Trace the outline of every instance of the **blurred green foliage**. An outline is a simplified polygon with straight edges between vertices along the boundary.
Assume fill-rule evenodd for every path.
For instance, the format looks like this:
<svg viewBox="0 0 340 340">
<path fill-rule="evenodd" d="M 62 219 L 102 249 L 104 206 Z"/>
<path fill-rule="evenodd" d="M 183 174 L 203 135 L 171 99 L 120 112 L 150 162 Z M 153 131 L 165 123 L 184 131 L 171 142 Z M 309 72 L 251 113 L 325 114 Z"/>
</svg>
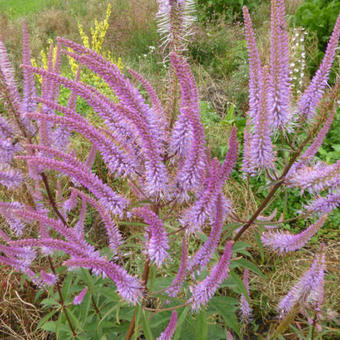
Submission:
<svg viewBox="0 0 340 340">
<path fill-rule="evenodd" d="M 317 36 L 319 48 L 322 52 L 326 49 L 327 43 L 334 27 L 337 17 L 340 11 L 340 2 L 336 0 L 305 0 L 297 10 L 294 16 L 292 16 L 291 21 L 295 26 L 301 26 L 305 28 L 309 33 L 315 32 Z"/>
<path fill-rule="evenodd" d="M 336 0 L 304 0 L 290 20 L 291 24 L 298 27 L 304 27 L 309 34 L 311 38 L 315 37 L 317 40 L 317 44 L 318 50 L 311 53 L 308 64 L 309 73 L 314 74 L 321 62 L 325 52 L 327 44 L 332 32 L 337 18 L 340 12 L 340 1 Z M 330 83 L 333 84 L 336 76 L 336 71 L 334 66 L 330 78 Z M 309 45 L 307 49 L 312 50 L 313 40 L 314 39 L 309 39 Z M 308 38 L 307 43 L 308 45 Z"/>
<path fill-rule="evenodd" d="M 224 19 L 231 18 L 235 20 L 240 20 L 242 17 L 242 7 L 247 6 L 250 11 L 254 9 L 261 4 L 262 1 L 258 0 L 197 0 L 198 14 L 199 20 L 203 23 L 210 21 L 215 21 L 219 19 Z"/>
<path fill-rule="evenodd" d="M 82 0 L 42 0 L 2 0 L 0 3 L 0 11 L 7 15 L 11 18 L 14 19 L 22 17 L 32 13 L 36 13 L 49 8 L 53 7 L 61 9 L 66 8 L 72 11 L 73 14 L 84 15 L 83 11 L 87 9 L 84 5 Z"/>
</svg>

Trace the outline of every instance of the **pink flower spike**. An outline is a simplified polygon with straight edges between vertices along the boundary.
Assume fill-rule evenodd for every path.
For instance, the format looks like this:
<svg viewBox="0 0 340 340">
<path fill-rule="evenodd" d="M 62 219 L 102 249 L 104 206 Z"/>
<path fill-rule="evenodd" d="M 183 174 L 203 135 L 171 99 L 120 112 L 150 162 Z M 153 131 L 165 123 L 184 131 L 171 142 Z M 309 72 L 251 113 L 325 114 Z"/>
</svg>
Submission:
<svg viewBox="0 0 340 340">
<path fill-rule="evenodd" d="M 176 296 L 180 290 L 186 277 L 186 273 L 188 264 L 188 256 L 187 241 L 186 243 L 185 237 L 183 237 L 182 244 L 182 251 L 180 267 L 171 285 L 167 290 L 168 295 L 172 297 Z"/>
<path fill-rule="evenodd" d="M 254 118 L 254 128 L 251 148 L 251 152 L 252 158 L 254 162 L 255 167 L 262 170 L 274 167 L 274 154 L 272 142 L 271 137 L 271 118 L 269 112 L 269 107 L 267 98 L 268 88 L 268 72 L 264 67 L 263 72 L 263 78 L 260 82 L 260 87 L 259 110 L 257 114 Z"/>
<path fill-rule="evenodd" d="M 169 323 L 167 327 L 164 331 L 157 339 L 158 340 L 171 340 L 176 329 L 177 319 L 177 312 L 175 311 L 173 311 L 171 315 L 171 317 Z"/>
<path fill-rule="evenodd" d="M 241 312 L 242 318 L 245 323 L 248 323 L 250 319 L 251 315 L 251 309 L 249 304 L 245 296 L 242 293 L 241 298 L 240 304 L 241 306 Z M 249 270 L 247 269 L 244 270 L 243 278 L 243 282 L 246 288 L 249 297 L 250 292 L 249 287 Z"/>
<path fill-rule="evenodd" d="M 309 211 L 321 214 L 325 214 L 329 213 L 339 207 L 340 207 L 340 191 L 336 191 L 324 197 L 321 197 L 316 199 L 307 206 L 304 208 Z"/>
<path fill-rule="evenodd" d="M 285 128 L 290 118 L 289 103 L 290 92 L 289 71 L 289 49 L 286 24 L 284 14 L 285 16 L 284 1 L 282 0 L 273 0 L 271 8 L 271 46 L 270 69 L 270 80 L 268 86 L 269 91 L 268 96 L 269 105 L 274 129 Z"/>
<path fill-rule="evenodd" d="M 82 302 L 88 290 L 88 287 L 86 287 L 74 298 L 73 303 L 75 305 L 80 305 Z"/>
<path fill-rule="evenodd" d="M 298 104 L 299 113 L 309 120 L 310 120 L 314 117 L 316 109 L 323 95 L 325 88 L 326 88 L 329 75 L 336 53 L 337 48 L 340 35 L 340 15 L 339 15 L 336 22 L 335 26 L 329 41 L 327 47 L 323 60 L 318 70 L 314 76 L 308 88 L 307 88 L 299 99 Z"/>
<path fill-rule="evenodd" d="M 222 229 L 226 214 L 226 211 L 224 203 L 224 196 L 221 194 L 219 194 L 214 207 L 215 209 L 214 215 L 214 219 L 209 236 L 205 243 L 202 246 L 190 259 L 188 265 L 188 270 L 197 269 L 202 270 L 206 267 L 210 260 L 220 240 Z"/>
<path fill-rule="evenodd" d="M 281 317 L 287 314 L 297 303 L 303 307 L 307 307 L 311 306 L 314 310 L 321 307 L 323 296 L 324 273 L 325 269 L 325 254 L 323 249 L 321 254 L 316 257 L 311 267 L 302 277 L 299 281 L 278 304 L 278 308 Z"/>
<path fill-rule="evenodd" d="M 165 260 L 168 256 L 168 251 L 169 247 L 167 233 L 163 226 L 163 221 L 159 219 L 157 215 L 146 207 L 141 207 L 133 209 L 132 214 L 138 217 L 143 218 L 145 222 L 149 227 L 146 232 L 145 236 L 146 242 L 146 252 L 149 257 L 158 267 L 162 265 Z"/>
<path fill-rule="evenodd" d="M 57 276 L 51 273 L 46 273 L 45 271 L 41 270 L 40 272 L 42 280 L 49 286 L 52 286 L 57 282 L 58 278 Z"/>
<path fill-rule="evenodd" d="M 221 283 L 227 278 L 229 270 L 229 266 L 232 255 L 232 251 L 233 241 L 228 241 L 225 247 L 224 252 L 217 265 L 213 268 L 208 276 L 204 280 L 200 282 L 195 286 L 191 286 L 190 289 L 192 293 L 192 296 L 188 302 L 192 303 L 192 310 L 196 311 L 200 309 L 202 305 L 206 305 L 207 303 L 214 294 L 218 288 Z"/>
<path fill-rule="evenodd" d="M 261 87 L 262 77 L 262 72 L 261 63 L 256 43 L 255 35 L 252 26 L 250 15 L 248 9 L 244 5 L 243 10 L 243 14 L 245 26 L 245 32 L 248 50 L 249 60 L 249 114 L 252 118 L 256 117 L 259 111 L 259 104 L 260 98 L 259 96 Z"/>
<path fill-rule="evenodd" d="M 280 253 L 286 252 L 293 251 L 300 249 L 310 240 L 312 236 L 314 236 L 324 223 L 327 217 L 328 216 L 324 215 L 316 222 L 307 228 L 307 229 L 300 233 L 295 235 L 289 233 L 277 232 L 264 232 L 261 238 L 263 244 L 275 250 L 278 249 Z"/>
</svg>

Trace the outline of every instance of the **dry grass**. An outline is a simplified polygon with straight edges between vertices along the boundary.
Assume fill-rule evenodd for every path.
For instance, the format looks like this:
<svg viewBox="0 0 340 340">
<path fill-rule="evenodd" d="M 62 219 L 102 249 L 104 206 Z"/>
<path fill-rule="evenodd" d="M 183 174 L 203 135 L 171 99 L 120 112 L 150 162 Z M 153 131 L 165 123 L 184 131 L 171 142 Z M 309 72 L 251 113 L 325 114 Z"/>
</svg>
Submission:
<svg viewBox="0 0 340 340">
<path fill-rule="evenodd" d="M 31 340 L 37 340 L 52 339 L 45 330 L 37 329 L 37 325 L 43 315 L 34 299 L 37 292 L 36 288 L 29 282 L 21 279 L 21 275 L 14 272 L 13 270 L 6 266 L 0 266 L 0 294 L 1 298 L 0 303 L 0 339 Z"/>
<path fill-rule="evenodd" d="M 255 311 L 255 316 L 257 321 L 265 325 L 270 325 L 273 329 L 278 323 L 276 307 L 281 298 L 288 293 L 288 292 L 301 277 L 305 271 L 309 269 L 320 247 L 316 245 L 310 247 L 306 247 L 299 251 L 281 255 L 276 253 L 265 251 L 265 263 L 259 266 L 265 278 L 254 275 L 250 275 L 250 285 L 252 300 L 252 306 Z M 340 296 L 339 284 L 340 280 L 340 241 L 328 240 L 326 247 L 326 264 L 325 287 L 325 297 L 323 305 L 323 318 L 322 323 L 326 330 L 331 330 L 340 326 L 340 310 L 339 306 Z M 247 231 L 244 236 L 244 240 L 252 245 L 252 249 L 258 249 L 252 231 Z M 256 251 L 252 254 L 256 259 L 260 260 L 260 254 Z M 291 334 L 287 339 L 298 339 L 297 334 Z M 339 333 L 329 333 L 335 336 Z"/>
</svg>

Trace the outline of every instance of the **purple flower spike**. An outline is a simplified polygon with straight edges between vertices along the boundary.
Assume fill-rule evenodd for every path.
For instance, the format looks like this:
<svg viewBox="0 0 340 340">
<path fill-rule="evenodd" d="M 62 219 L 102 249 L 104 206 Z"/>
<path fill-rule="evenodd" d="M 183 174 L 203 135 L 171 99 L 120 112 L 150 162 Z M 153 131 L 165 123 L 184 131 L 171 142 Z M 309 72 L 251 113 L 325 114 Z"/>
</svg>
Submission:
<svg viewBox="0 0 340 340">
<path fill-rule="evenodd" d="M 12 189 L 17 187 L 20 186 L 23 181 L 24 178 L 21 172 L 17 170 L 9 168 L 8 166 L 0 166 L 0 183 L 8 188 L 8 189 Z"/>
<path fill-rule="evenodd" d="M 175 311 L 173 311 L 171 315 L 171 317 L 169 323 L 167 327 L 164 331 L 157 339 L 158 340 L 171 340 L 176 329 L 177 321 L 177 312 Z"/>
<path fill-rule="evenodd" d="M 274 168 L 274 154 L 273 147 L 271 139 L 271 129 L 270 125 L 271 119 L 269 112 L 269 108 L 267 100 L 268 88 L 268 74 L 265 68 L 264 71 L 263 78 L 259 85 L 261 85 L 260 89 L 259 110 L 257 114 L 254 118 L 254 128 L 251 148 L 252 158 L 257 169 L 261 169 Z"/>
<path fill-rule="evenodd" d="M 175 278 L 171 284 L 171 285 L 167 290 L 168 295 L 172 297 L 176 296 L 180 290 L 183 283 L 185 281 L 187 268 L 188 264 L 188 254 L 187 243 L 185 239 L 185 237 L 183 237 L 182 244 L 182 251 L 180 267 L 177 273 Z"/>
<path fill-rule="evenodd" d="M 324 273 L 325 267 L 325 256 L 324 251 L 316 257 L 310 269 L 306 272 L 299 281 L 278 304 L 278 308 L 281 317 L 287 314 L 292 308 L 298 304 L 303 307 L 307 307 L 311 305 L 315 308 L 319 308 L 322 302 L 323 296 Z"/>
<path fill-rule="evenodd" d="M 252 159 L 251 149 L 252 139 L 252 133 L 250 127 L 250 121 L 248 118 L 246 126 L 244 129 L 244 141 L 243 154 L 242 169 L 244 176 L 254 174 L 254 163 Z"/>
<path fill-rule="evenodd" d="M 250 319 L 251 315 L 251 309 L 249 304 L 245 296 L 242 293 L 241 298 L 240 304 L 241 306 L 241 312 L 242 318 L 246 324 L 247 323 L 248 323 Z M 247 269 L 244 270 L 243 278 L 243 282 L 246 288 L 249 297 L 250 292 L 249 287 L 249 270 Z"/>
<path fill-rule="evenodd" d="M 91 268 L 102 272 L 106 274 L 111 280 L 115 282 L 119 294 L 126 300 L 134 304 L 138 302 L 142 296 L 142 284 L 135 278 L 128 274 L 126 270 L 123 268 L 102 258 L 98 259 L 81 258 L 73 258 L 75 259 L 70 259 L 64 262 L 64 265 L 71 267 L 78 267 Z"/>
<path fill-rule="evenodd" d="M 287 125 L 290 117 L 289 110 L 290 92 L 289 69 L 289 49 L 286 24 L 284 16 L 285 15 L 284 2 L 283 0 L 272 0 L 271 17 L 271 45 L 270 72 L 268 89 L 270 89 L 268 99 L 274 129 L 283 128 Z"/>
<path fill-rule="evenodd" d="M 322 226 L 326 220 L 327 216 L 326 215 L 321 217 L 318 221 L 308 227 L 307 229 L 300 233 L 295 235 L 289 233 L 277 232 L 264 232 L 261 238 L 263 244 L 275 250 L 278 249 L 280 253 L 286 252 L 293 251 L 300 249 L 311 239 Z"/>
<path fill-rule="evenodd" d="M 326 214 L 340 207 L 340 191 L 336 191 L 336 192 L 330 194 L 324 197 L 321 197 L 316 199 L 307 206 L 304 208 L 309 211 L 321 214 Z"/>
<path fill-rule="evenodd" d="M 37 106 L 34 99 L 36 96 L 36 92 L 33 72 L 25 69 L 23 71 L 24 80 L 23 93 L 23 108 L 22 106 L 23 113 L 35 111 Z M 31 65 L 31 57 L 30 48 L 29 44 L 30 44 L 27 28 L 26 22 L 24 20 L 23 25 L 23 59 L 22 57 L 23 64 Z"/>
<path fill-rule="evenodd" d="M 205 169 L 205 139 L 203 127 L 200 121 L 199 108 L 197 97 L 197 88 L 192 73 L 188 64 L 184 58 L 179 56 L 174 53 L 170 53 L 170 59 L 175 70 L 180 83 L 182 97 L 180 111 L 180 118 L 183 114 L 182 122 L 187 122 L 192 133 L 192 137 L 189 141 L 188 152 L 186 156 L 183 160 L 177 174 L 177 180 L 184 193 L 190 190 L 198 190 L 203 180 Z M 187 128 L 184 125 L 179 128 Z"/>
<path fill-rule="evenodd" d="M 97 210 L 101 217 L 103 221 L 106 228 L 109 240 L 109 244 L 112 251 L 117 252 L 117 250 L 122 243 L 123 243 L 123 239 L 118 227 L 111 218 L 110 216 L 105 210 L 101 204 L 100 204 L 94 199 L 88 195 L 74 188 L 72 188 L 71 196 L 73 194 L 75 194 L 83 199 L 82 200 L 89 203 L 90 204 Z"/>
<path fill-rule="evenodd" d="M 243 13 L 245 25 L 245 32 L 248 49 L 249 61 L 249 114 L 252 118 L 256 117 L 260 110 L 259 107 L 261 84 L 263 76 L 262 71 L 261 63 L 258 51 L 256 45 L 255 35 L 252 26 L 250 15 L 248 9 L 244 5 L 243 9 Z"/>
<path fill-rule="evenodd" d="M 70 110 L 60 105 L 46 101 L 41 100 L 46 106 L 51 107 L 72 117 L 73 118 L 66 117 L 62 117 L 55 115 L 51 115 L 47 116 L 43 114 L 33 113 L 28 114 L 29 117 L 35 119 L 44 120 L 47 122 L 51 122 L 63 125 L 71 130 L 74 130 L 80 133 L 91 141 L 101 153 L 105 162 L 110 170 L 117 173 L 117 175 L 122 175 L 130 173 L 134 170 L 135 166 L 128 156 L 120 150 L 111 140 L 101 133 L 95 128 L 88 124 L 88 122 L 82 117 L 74 112 L 70 112 Z"/>
<path fill-rule="evenodd" d="M 73 303 L 75 305 L 80 305 L 82 302 L 88 290 L 88 287 L 86 287 L 74 298 Z"/>
<path fill-rule="evenodd" d="M 228 241 L 225 247 L 224 252 L 217 265 L 213 268 L 208 276 L 204 280 L 200 282 L 195 286 L 190 287 L 191 293 L 192 291 L 192 296 L 189 301 L 192 305 L 192 310 L 196 311 L 200 309 L 201 305 L 206 305 L 209 300 L 214 294 L 220 285 L 228 275 L 230 261 L 232 257 L 232 251 L 233 241 Z"/>
<path fill-rule="evenodd" d="M 14 210 L 12 209 L 22 209 L 22 205 L 18 202 L 10 202 L 12 203 L 4 202 L 0 202 L 0 214 L 3 216 L 10 227 L 16 234 L 18 236 L 22 235 L 23 230 L 25 226 L 17 217 L 13 215 L 12 211 Z"/>
<path fill-rule="evenodd" d="M 312 168 L 307 166 L 305 166 L 298 170 L 296 172 L 292 177 L 288 179 L 290 186 L 300 188 L 307 190 L 312 193 L 319 192 L 329 188 L 333 188 L 336 189 L 340 184 L 340 159 L 336 163 L 329 165 L 319 163 Z"/>
<path fill-rule="evenodd" d="M 340 15 L 339 15 L 336 22 L 333 32 L 328 43 L 327 47 L 322 63 L 313 78 L 308 88 L 304 92 L 300 98 L 298 104 L 298 109 L 299 113 L 309 120 L 313 118 L 315 114 L 315 111 L 323 95 L 325 87 L 326 87 L 330 71 L 336 54 L 336 50 L 338 46 L 338 42 L 340 35 Z"/>
<path fill-rule="evenodd" d="M 77 245 L 72 244 L 69 242 L 58 240 L 49 238 L 47 239 L 25 239 L 14 241 L 9 242 L 10 245 L 16 247 L 28 246 L 29 247 L 45 247 L 52 250 L 59 250 L 63 251 L 68 254 L 75 257 L 83 257 L 88 256 L 88 253 L 84 251 Z"/>
<path fill-rule="evenodd" d="M 78 182 L 86 187 L 96 196 L 99 201 L 103 206 L 114 214 L 122 215 L 125 208 L 128 204 L 127 200 L 113 191 L 110 187 L 103 183 L 98 177 L 83 166 L 79 167 L 74 166 L 69 163 L 69 159 L 65 162 L 53 160 L 48 158 L 40 157 L 27 157 L 23 156 L 19 158 L 28 160 L 34 164 L 42 167 L 56 170 L 66 174 L 72 177 Z M 73 159 L 70 156 L 66 158 Z"/>
<path fill-rule="evenodd" d="M 181 221 L 182 225 L 189 225 L 189 231 L 194 232 L 200 229 L 208 217 L 213 221 L 214 211 L 218 197 L 222 190 L 224 183 L 231 173 L 234 165 L 236 162 L 238 154 L 237 131 L 235 127 L 234 127 L 231 132 L 229 140 L 229 149 L 222 167 L 219 165 L 219 161 L 216 159 L 211 160 L 209 165 L 210 171 L 209 177 L 207 179 L 207 183 L 199 198 L 190 208 L 186 210 L 184 215 Z M 227 209 L 224 214 L 228 213 Z"/>
<path fill-rule="evenodd" d="M 41 270 L 40 274 L 43 281 L 45 283 L 49 286 L 53 286 L 57 282 L 58 278 L 56 275 L 49 273 L 44 272 L 46 271 Z"/>
<path fill-rule="evenodd" d="M 155 262 L 156 266 L 161 266 L 165 260 L 168 256 L 168 251 L 169 247 L 167 235 L 166 231 L 163 226 L 163 223 L 154 212 L 145 207 L 136 208 L 131 212 L 136 216 L 142 218 L 150 226 L 147 230 L 145 235 L 146 241 L 146 252 L 149 257 L 151 261 Z"/>
<path fill-rule="evenodd" d="M 325 124 L 318 134 L 314 141 L 307 149 L 297 162 L 292 166 L 287 176 L 288 177 L 292 175 L 300 168 L 304 165 L 309 165 L 310 161 L 313 160 L 314 157 L 318 151 L 322 144 L 324 139 L 332 124 L 334 117 L 335 113 L 335 109 L 330 114 Z"/>
<path fill-rule="evenodd" d="M 210 260 L 217 246 L 220 239 L 223 225 L 225 217 L 225 208 L 223 202 L 222 195 L 220 194 L 216 202 L 215 214 L 215 218 L 211 229 L 210 234 L 207 240 L 203 245 L 193 256 L 189 261 L 188 266 L 188 270 L 199 269 L 203 270 L 206 266 Z"/>
</svg>

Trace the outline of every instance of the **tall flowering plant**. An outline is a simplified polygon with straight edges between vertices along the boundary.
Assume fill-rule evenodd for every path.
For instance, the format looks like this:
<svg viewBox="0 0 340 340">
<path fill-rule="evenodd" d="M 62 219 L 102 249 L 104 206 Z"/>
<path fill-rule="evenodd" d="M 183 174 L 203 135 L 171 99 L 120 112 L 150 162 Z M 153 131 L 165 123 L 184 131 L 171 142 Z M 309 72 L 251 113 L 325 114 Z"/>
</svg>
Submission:
<svg viewBox="0 0 340 340">
<path fill-rule="evenodd" d="M 297 187 L 317 195 L 305 209 L 304 218 L 318 215 L 318 220 L 301 233 L 293 235 L 269 228 L 262 236 L 263 245 L 282 252 L 299 250 L 322 226 L 328 213 L 340 204 L 338 188 L 340 176 L 340 162 L 330 165 L 312 161 L 331 125 L 334 114 L 334 102 L 338 92 L 339 81 L 318 110 L 324 92 L 340 34 L 340 16 L 337 21 L 322 64 L 305 91 L 296 99 L 292 96 L 289 63 L 289 47 L 283 0 L 272 0 L 270 65 L 261 64 L 248 10 L 244 8 L 245 30 L 249 53 L 249 107 L 247 127 L 244 131 L 243 173 L 245 177 L 264 175 L 269 181 L 268 195 L 244 222 L 233 211 L 233 204 L 223 192 L 223 187 L 230 176 L 238 157 L 239 147 L 236 128 L 232 128 L 229 138 L 229 148 L 223 164 L 210 156 L 200 118 L 199 92 L 189 65 L 183 54 L 185 31 L 188 27 L 187 14 L 193 8 L 190 0 L 159 1 L 163 30 L 170 32 L 169 59 L 180 88 L 178 111 L 168 113 L 153 87 L 140 73 L 129 69 L 132 80 L 122 73 L 118 67 L 91 49 L 62 38 L 57 39 L 56 57 L 50 54 L 47 70 L 31 66 L 27 28 L 23 28 L 23 62 L 24 84 L 22 97 L 18 91 L 4 43 L 0 39 L 0 91 L 6 111 L 0 120 L 1 144 L 1 163 L 0 180 L 6 200 L 0 203 L 0 212 L 10 227 L 0 231 L 0 262 L 26 274 L 38 287 L 55 286 L 72 336 L 76 337 L 79 332 L 64 301 L 54 257 L 56 249 L 66 254 L 62 264 L 70 269 L 84 268 L 92 276 L 106 277 L 123 302 L 135 309 L 125 333 L 125 340 L 140 332 L 137 324 L 141 314 L 147 311 L 153 313 L 172 312 L 168 325 L 158 339 L 172 339 L 179 321 L 176 310 L 188 306 L 195 312 L 202 311 L 227 277 L 233 262 L 233 248 L 247 229 L 259 224 L 280 225 L 286 221 L 264 216 L 264 212 L 275 193 L 281 188 Z M 310 270 L 279 304 L 280 315 L 284 317 L 294 306 L 320 308 L 323 288 L 324 256 L 318 255 Z M 60 74 L 63 55 L 94 71 L 110 87 L 119 101 L 114 102 L 95 88 L 81 82 L 79 74 L 72 80 Z M 90 208 L 102 220 L 106 233 L 106 250 L 101 249 L 86 233 L 86 215 Z M 93 127 L 76 107 L 78 96 L 86 101 L 103 120 L 102 127 Z M 243 319 L 248 321 L 251 314 L 247 271 L 244 275 L 241 303 Z M 152 289 L 152 280 L 163 275 L 167 265 L 176 268 L 174 277 L 168 280 L 164 289 L 156 291 Z M 81 158 L 72 147 L 75 134 L 83 136 L 91 146 L 87 157 Z M 96 174 L 95 161 L 98 156 L 102 159 L 114 185 Z M 61 86 L 72 90 L 67 105 L 63 106 L 57 102 Z M 42 255 L 47 258 L 51 270 L 37 272 L 35 260 Z M 281 137 L 291 147 L 288 157 L 274 146 Z M 137 255 L 143 258 L 144 268 L 141 272 L 131 264 L 131 258 Z M 80 305 L 89 292 L 85 287 L 72 301 Z M 236 220 L 238 228 L 235 233 L 225 225 L 226 218 Z M 42 80 L 41 94 L 35 89 L 34 74 L 40 75 Z M 307 125 L 308 129 L 306 140 L 300 141 L 299 133 Z M 133 85 L 133 80 L 143 87 L 149 100 Z M 137 247 L 127 242 L 131 236 L 138 236 Z M 26 225 L 36 225 L 36 230 L 29 235 Z M 147 319 L 143 335 L 150 336 Z M 14 200 L 21 189 L 26 193 Z M 206 234 L 203 243 L 197 236 Z M 101 312 L 92 298 L 96 311 Z M 170 25 L 163 24 L 167 17 Z"/>
</svg>

